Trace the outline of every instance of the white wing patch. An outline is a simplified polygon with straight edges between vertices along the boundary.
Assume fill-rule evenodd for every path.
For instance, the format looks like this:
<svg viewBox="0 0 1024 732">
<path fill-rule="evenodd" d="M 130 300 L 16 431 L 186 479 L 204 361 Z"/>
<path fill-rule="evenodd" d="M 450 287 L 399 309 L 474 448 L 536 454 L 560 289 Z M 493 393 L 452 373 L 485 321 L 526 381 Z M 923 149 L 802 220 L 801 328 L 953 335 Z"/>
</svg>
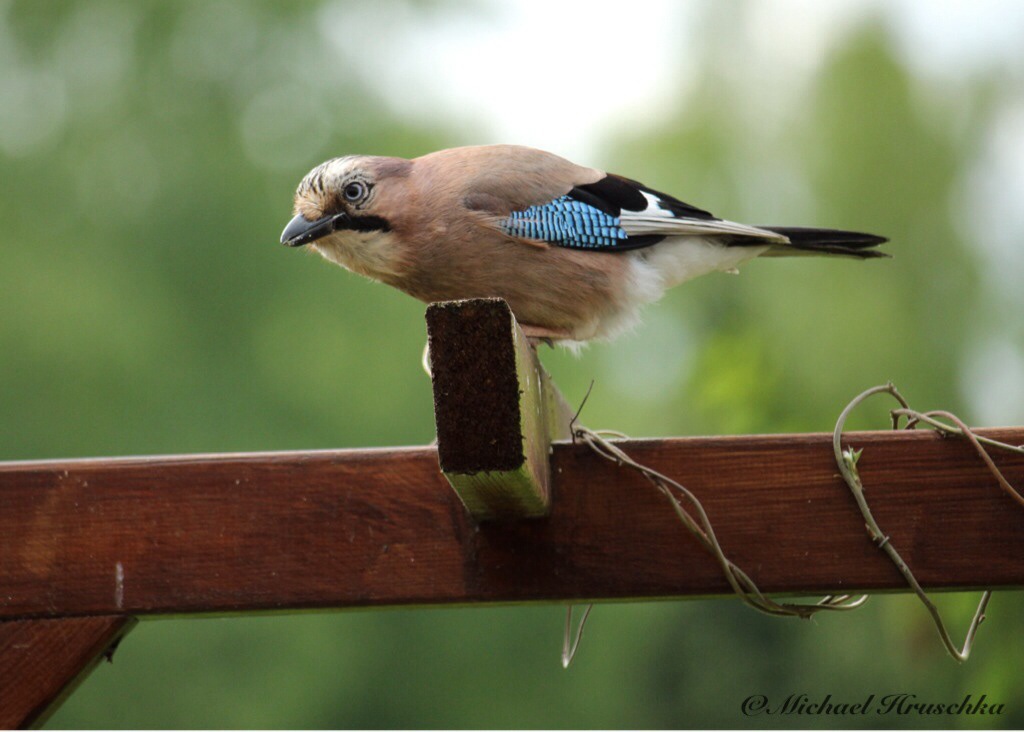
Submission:
<svg viewBox="0 0 1024 732">
<path fill-rule="evenodd" d="M 639 212 L 625 212 L 626 215 L 633 215 L 647 217 L 670 218 L 675 218 L 674 214 L 670 211 L 661 207 L 660 201 L 656 196 L 644 191 L 640 191 L 643 196 L 648 202 L 647 208 Z"/>
<path fill-rule="evenodd" d="M 648 207 L 641 211 L 633 211 L 623 210 L 620 215 L 621 228 L 629 235 L 703 236 L 726 235 L 748 236 L 786 244 L 789 240 L 785 236 L 771 231 L 731 221 L 688 218 L 678 218 L 670 211 L 660 206 L 659 198 L 645 191 L 641 191 L 648 203 Z"/>
</svg>

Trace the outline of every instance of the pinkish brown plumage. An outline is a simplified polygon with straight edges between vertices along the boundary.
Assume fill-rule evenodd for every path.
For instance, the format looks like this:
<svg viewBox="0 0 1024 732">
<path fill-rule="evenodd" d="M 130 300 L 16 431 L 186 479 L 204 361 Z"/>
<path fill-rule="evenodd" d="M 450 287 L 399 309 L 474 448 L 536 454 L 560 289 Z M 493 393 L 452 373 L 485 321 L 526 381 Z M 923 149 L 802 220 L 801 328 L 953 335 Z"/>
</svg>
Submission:
<svg viewBox="0 0 1024 732">
<path fill-rule="evenodd" d="M 635 322 L 642 305 L 657 299 L 667 288 L 711 271 L 730 271 L 757 255 L 834 254 L 863 258 L 883 255 L 869 248 L 886 240 L 872 235 L 819 229 L 759 228 L 726 221 L 630 180 L 574 164 L 550 153 L 520 146 L 498 145 L 444 150 L 411 160 L 367 155 L 331 159 L 311 170 L 295 193 L 295 217 L 285 230 L 281 242 L 294 246 L 310 244 L 325 258 L 355 272 L 390 285 L 426 302 L 481 297 L 503 297 L 529 334 L 570 342 L 612 337 Z"/>
</svg>

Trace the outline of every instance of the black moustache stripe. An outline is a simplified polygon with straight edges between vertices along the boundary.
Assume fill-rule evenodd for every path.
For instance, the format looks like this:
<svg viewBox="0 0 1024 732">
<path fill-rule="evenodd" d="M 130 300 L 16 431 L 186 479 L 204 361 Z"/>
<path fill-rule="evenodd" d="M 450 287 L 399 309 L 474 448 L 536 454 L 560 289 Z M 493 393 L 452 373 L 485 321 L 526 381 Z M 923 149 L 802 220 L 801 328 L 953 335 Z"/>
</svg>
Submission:
<svg viewBox="0 0 1024 732">
<path fill-rule="evenodd" d="M 351 216 L 340 228 L 363 232 L 369 232 L 376 231 L 387 232 L 391 230 L 388 221 L 382 217 L 374 216 Z"/>
</svg>

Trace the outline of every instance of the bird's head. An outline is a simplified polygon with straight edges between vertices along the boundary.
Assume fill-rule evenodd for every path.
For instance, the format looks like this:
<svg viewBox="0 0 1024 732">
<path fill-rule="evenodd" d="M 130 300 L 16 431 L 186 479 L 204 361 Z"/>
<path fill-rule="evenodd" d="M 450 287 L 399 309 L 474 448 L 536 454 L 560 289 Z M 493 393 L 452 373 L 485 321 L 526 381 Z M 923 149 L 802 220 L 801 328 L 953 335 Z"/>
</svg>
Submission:
<svg viewBox="0 0 1024 732">
<path fill-rule="evenodd" d="M 393 231 L 406 194 L 403 183 L 409 176 L 413 162 L 399 158 L 365 156 L 348 156 L 328 160 L 314 168 L 303 178 L 296 191 L 294 202 L 294 216 L 281 234 L 281 242 L 288 246 L 297 247 L 309 244 L 327 259 L 356 272 L 378 280 L 389 281 L 398 274 L 401 265 Z"/>
<path fill-rule="evenodd" d="M 296 191 L 294 203 L 294 216 L 281 234 L 281 242 L 286 245 L 296 247 L 317 241 L 336 233 L 353 232 L 386 232 L 391 229 L 388 220 L 379 214 L 378 186 L 387 175 L 381 176 L 382 167 L 381 162 L 388 159 L 359 156 L 349 156 L 329 160 L 315 167 L 303 178 Z"/>
</svg>

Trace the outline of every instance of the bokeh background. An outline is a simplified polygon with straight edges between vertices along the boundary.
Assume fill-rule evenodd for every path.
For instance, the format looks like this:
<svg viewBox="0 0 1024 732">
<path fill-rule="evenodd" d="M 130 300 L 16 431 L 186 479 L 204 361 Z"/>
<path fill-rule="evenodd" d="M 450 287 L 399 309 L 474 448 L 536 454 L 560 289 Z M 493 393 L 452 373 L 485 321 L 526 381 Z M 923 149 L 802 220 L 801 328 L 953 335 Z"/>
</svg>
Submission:
<svg viewBox="0 0 1024 732">
<path fill-rule="evenodd" d="M 528 143 L 642 180 L 728 218 L 757 223 L 848 227 L 887 234 L 896 259 L 863 263 L 804 259 L 752 262 L 739 277 L 710 276 L 674 291 L 647 312 L 644 327 L 614 344 L 542 355 L 566 395 L 575 401 L 595 379 L 585 421 L 638 436 L 829 430 L 849 398 L 891 378 L 919 408 L 951 408 L 978 425 L 1024 423 L 1024 4 L 1000 2 L 672 1 L 623 3 L 466 0 L 356 2 L 0 0 L 0 459 L 424 444 L 433 438 L 430 387 L 418 364 L 425 337 L 421 303 L 277 244 L 298 179 L 325 157 L 356 152 L 413 156 L 445 146 L 498 142 Z M 906 596 L 876 597 L 860 612 L 806 623 L 762 617 L 728 600 L 599 605 L 575 665 L 567 672 L 558 665 L 563 609 L 555 606 L 360 612 L 144 622 L 49 722 L 52 727 L 477 727 L 1024 726 L 1024 604 L 1015 592 L 994 598 L 971 660 L 960 667 L 946 656 L 922 607 Z M 739 703 L 750 694 L 861 697 L 902 691 L 936 703 L 982 694 L 1007 705 L 999 718 L 744 718 Z M 975 597 L 944 596 L 940 605 L 959 629 L 969 620 Z M 884 427 L 884 404 L 850 426 Z"/>
</svg>

